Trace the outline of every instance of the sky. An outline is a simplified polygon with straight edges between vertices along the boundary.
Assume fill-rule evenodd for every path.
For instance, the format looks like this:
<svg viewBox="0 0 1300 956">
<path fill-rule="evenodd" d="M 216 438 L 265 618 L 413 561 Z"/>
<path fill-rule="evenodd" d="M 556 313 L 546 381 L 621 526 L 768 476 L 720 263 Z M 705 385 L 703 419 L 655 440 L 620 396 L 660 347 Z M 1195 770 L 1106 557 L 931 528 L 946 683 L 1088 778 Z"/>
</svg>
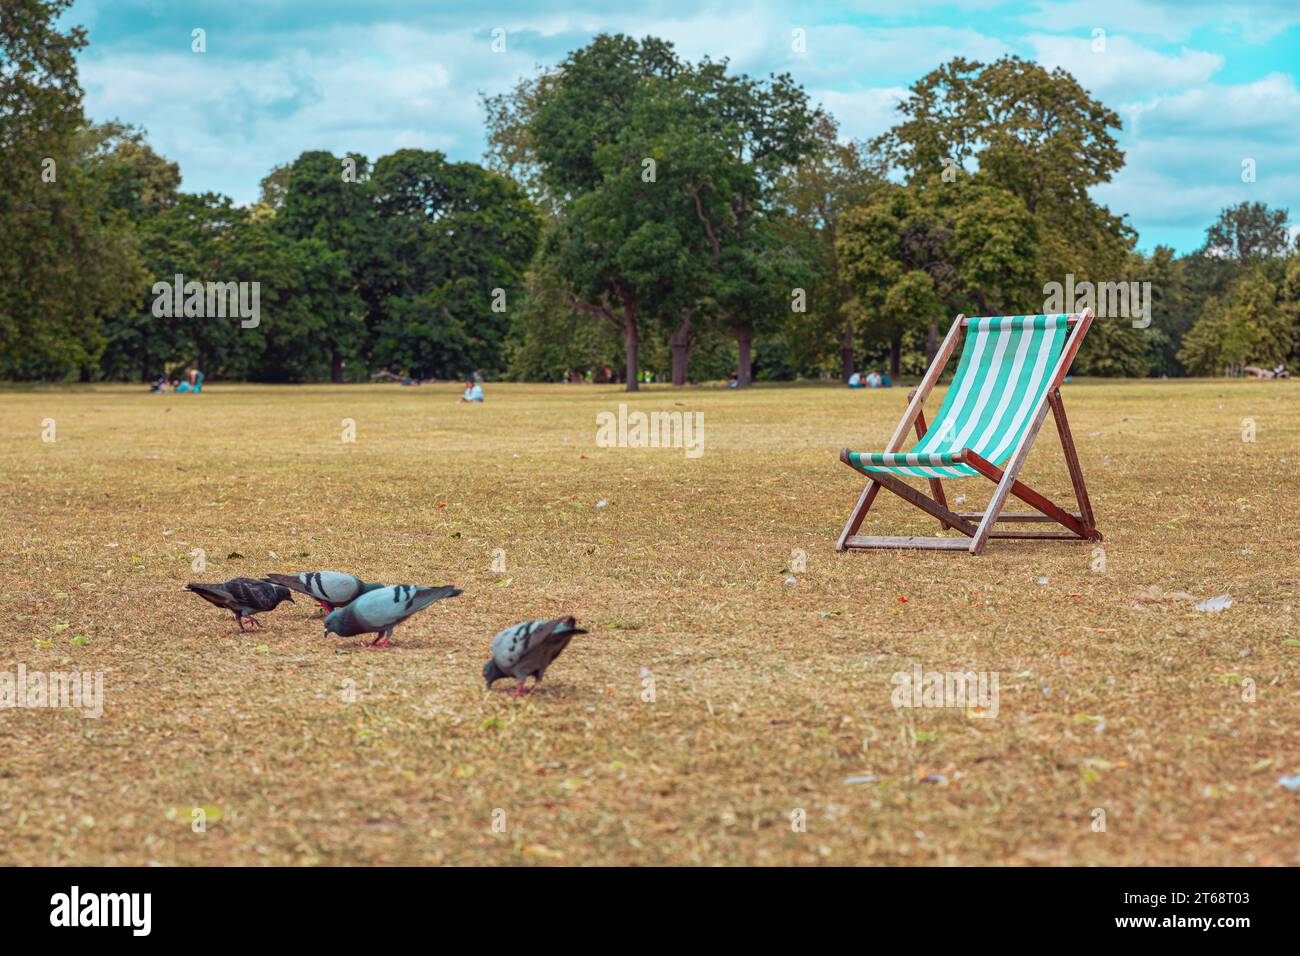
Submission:
<svg viewBox="0 0 1300 956">
<path fill-rule="evenodd" d="M 454 160 L 481 160 L 485 145 L 480 93 L 497 94 L 605 31 L 664 37 L 688 58 L 728 58 L 735 69 L 755 76 L 786 70 L 837 118 L 844 136 L 868 139 L 896 122 L 896 103 L 921 75 L 957 55 L 986 62 L 1008 52 L 1071 71 L 1093 95 L 1121 116 L 1126 166 L 1093 197 L 1130 221 L 1145 252 L 1162 243 L 1185 253 L 1197 248 L 1221 208 L 1246 200 L 1290 209 L 1300 222 L 1300 0 L 1077 0 L 1006 3 L 989 0 L 881 0 L 877 2 L 785 3 L 768 0 L 636 0 L 635 4 L 600 0 L 433 2 L 405 0 L 77 0 L 63 21 L 86 26 L 90 43 L 79 59 L 86 111 L 96 121 L 118 119 L 145 127 L 156 150 L 180 164 L 184 190 L 222 192 L 241 204 L 254 202 L 265 173 L 308 149 L 363 153 L 373 160 L 400 147 L 438 149 Z M 203 29 L 206 52 L 192 51 L 194 30 Z M 1254 182 L 1244 181 L 1245 162 L 1252 161 Z"/>
</svg>

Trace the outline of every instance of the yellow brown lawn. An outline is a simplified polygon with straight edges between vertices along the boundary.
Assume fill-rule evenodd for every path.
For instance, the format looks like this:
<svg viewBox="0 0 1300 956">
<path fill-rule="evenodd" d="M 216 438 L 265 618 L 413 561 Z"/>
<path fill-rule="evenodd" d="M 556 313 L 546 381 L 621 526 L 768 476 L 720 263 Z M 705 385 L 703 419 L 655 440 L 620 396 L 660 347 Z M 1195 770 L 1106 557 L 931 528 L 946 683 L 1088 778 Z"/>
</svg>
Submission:
<svg viewBox="0 0 1300 956">
<path fill-rule="evenodd" d="M 103 672 L 103 716 L 90 720 L 73 708 L 0 709 L 0 864 L 1300 864 L 1300 795 L 1278 782 L 1300 771 L 1300 385 L 1288 382 L 1069 383 L 1063 391 L 1104 543 L 992 541 L 983 557 L 947 552 L 834 552 L 834 543 L 863 480 L 836 460 L 840 447 L 880 451 L 904 407 L 905 391 L 823 387 L 651 388 L 635 396 L 604 386 L 490 385 L 482 407 L 458 405 L 456 386 L 210 386 L 200 395 L 153 396 L 121 386 L 0 390 L 0 672 Z M 387 583 L 454 583 L 465 591 L 399 626 L 387 651 L 328 634 L 305 600 L 264 615 L 265 630 L 240 636 L 232 617 L 182 590 L 187 581 L 335 568 Z M 515 621 L 573 613 L 585 627 L 531 698 L 485 692 L 480 672 L 492 634 Z M 597 447 L 597 415 L 633 410 L 704 413 L 704 451 Z M 962 708 L 894 707 L 892 674 L 916 669 L 998 675 L 996 717 Z M 1050 418 L 1023 474 L 1037 488 L 1072 507 L 1068 478 Z M 936 534 L 937 522 L 883 492 L 862 533 Z M 946 485 L 968 511 L 982 506 L 992 485 L 976 477 Z M 1221 613 L 1196 611 L 1195 602 L 1226 593 L 1234 605 Z"/>
</svg>

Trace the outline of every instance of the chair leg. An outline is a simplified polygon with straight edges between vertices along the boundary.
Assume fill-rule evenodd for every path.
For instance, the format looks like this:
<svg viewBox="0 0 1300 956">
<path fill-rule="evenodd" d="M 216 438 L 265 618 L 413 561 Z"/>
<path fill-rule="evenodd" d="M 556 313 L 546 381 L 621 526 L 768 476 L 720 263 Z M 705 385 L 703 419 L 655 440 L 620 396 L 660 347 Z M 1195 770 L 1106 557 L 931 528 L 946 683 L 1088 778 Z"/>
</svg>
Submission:
<svg viewBox="0 0 1300 956">
<path fill-rule="evenodd" d="M 948 507 L 945 494 L 940 479 L 931 477 L 928 481 L 933 498 L 944 508 Z M 923 411 L 918 410 L 916 425 L 918 441 L 923 438 L 928 429 Z M 941 530 L 946 531 L 951 527 L 946 521 L 940 519 Z M 909 394 L 909 401 L 913 395 Z"/>
<path fill-rule="evenodd" d="M 1095 520 L 1078 456 L 1063 404 L 1060 391 L 1056 389 L 1049 394 L 1049 401 L 1062 446 L 1083 525 L 1091 533 L 1096 529 Z"/>
<path fill-rule="evenodd" d="M 971 555 L 978 555 L 983 553 L 996 522 L 1017 479 L 1018 474 L 1032 447 L 1034 441 L 1045 420 L 1049 403 L 1043 402 L 1007 464 L 969 548 Z"/>
<path fill-rule="evenodd" d="M 867 484 L 850 516 L 836 545 L 836 551 L 845 551 L 848 538 L 856 534 L 880 489 L 880 485 L 873 480 Z"/>
<path fill-rule="evenodd" d="M 1096 532 L 1086 527 L 1082 520 L 1061 508 L 1043 495 L 1018 480 L 1013 480 L 1010 486 L 1010 493 L 1036 509 L 1047 519 L 1055 521 L 1062 525 L 1079 538 L 1087 539 L 1093 536 Z M 972 451 L 966 450 L 965 459 L 967 464 L 995 483 L 1000 483 L 1004 476 L 1003 471 Z"/>
</svg>

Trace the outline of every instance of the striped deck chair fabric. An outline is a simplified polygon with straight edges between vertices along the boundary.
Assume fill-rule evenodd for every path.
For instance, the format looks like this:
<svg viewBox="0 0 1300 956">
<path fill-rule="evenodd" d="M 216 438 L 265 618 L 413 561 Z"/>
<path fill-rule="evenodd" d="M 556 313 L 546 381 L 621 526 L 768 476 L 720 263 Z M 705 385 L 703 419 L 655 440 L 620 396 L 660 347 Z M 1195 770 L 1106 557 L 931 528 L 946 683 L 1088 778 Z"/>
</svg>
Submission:
<svg viewBox="0 0 1300 956">
<path fill-rule="evenodd" d="M 878 454 L 849 452 L 849 460 L 866 471 L 932 478 L 943 478 L 976 475 L 978 471 L 953 459 L 966 447 L 998 466 L 1011 457 L 1047 390 L 1067 337 L 1069 315 L 1037 315 L 971 319 L 968 325 L 958 368 L 938 413 L 923 438 L 907 452 Z"/>
</svg>

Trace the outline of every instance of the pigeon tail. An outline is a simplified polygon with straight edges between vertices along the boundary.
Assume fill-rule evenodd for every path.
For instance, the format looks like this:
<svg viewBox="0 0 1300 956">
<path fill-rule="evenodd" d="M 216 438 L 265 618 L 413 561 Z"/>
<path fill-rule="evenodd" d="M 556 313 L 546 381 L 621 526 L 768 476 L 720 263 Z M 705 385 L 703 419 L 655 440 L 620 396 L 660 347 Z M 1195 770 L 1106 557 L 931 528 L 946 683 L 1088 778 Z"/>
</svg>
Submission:
<svg viewBox="0 0 1300 956">
<path fill-rule="evenodd" d="M 229 592 L 220 587 L 196 582 L 186 584 L 186 589 L 193 592 L 206 599 L 221 606 L 233 599 Z"/>
<path fill-rule="evenodd" d="M 285 587 L 293 591 L 311 596 L 311 593 L 307 586 L 295 575 L 288 575 L 276 573 L 271 573 L 264 576 L 263 580 L 267 582 Z"/>
</svg>

